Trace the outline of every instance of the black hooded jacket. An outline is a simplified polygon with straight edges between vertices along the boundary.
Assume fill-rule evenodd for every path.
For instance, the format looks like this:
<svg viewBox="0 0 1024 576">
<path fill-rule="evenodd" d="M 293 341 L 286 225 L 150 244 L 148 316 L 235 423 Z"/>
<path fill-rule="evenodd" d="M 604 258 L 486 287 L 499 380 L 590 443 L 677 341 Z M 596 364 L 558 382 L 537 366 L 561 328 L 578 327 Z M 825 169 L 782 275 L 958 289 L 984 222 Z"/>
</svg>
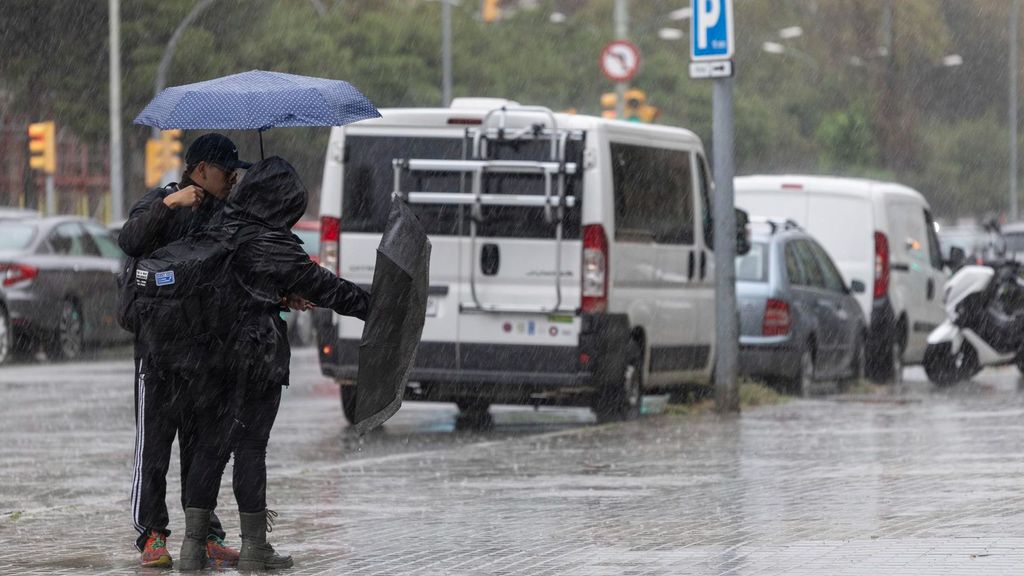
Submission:
<svg viewBox="0 0 1024 576">
<path fill-rule="evenodd" d="M 270 157 L 252 166 L 227 199 L 227 206 L 210 226 L 230 231 L 256 224 L 260 229 L 259 235 L 238 246 L 230 263 L 237 290 L 237 319 L 231 332 L 225 357 L 245 366 L 234 365 L 235 369 L 244 368 L 252 384 L 262 387 L 268 385 L 287 385 L 290 354 L 286 325 L 280 316 L 280 299 L 285 294 L 302 296 L 319 307 L 331 309 L 339 314 L 365 319 L 369 308 L 370 294 L 358 286 L 339 277 L 312 261 L 290 228 L 304 215 L 308 200 L 308 193 L 292 166 L 280 157 Z"/>
<path fill-rule="evenodd" d="M 172 183 L 165 187 L 153 188 L 131 207 L 128 220 L 124 224 L 118 236 L 118 242 L 123 251 L 130 257 L 142 257 L 209 224 L 212 219 L 219 214 L 226 203 L 208 193 L 197 209 L 171 209 L 162 201 L 169 195 L 194 183 L 186 175 L 180 184 Z"/>
</svg>

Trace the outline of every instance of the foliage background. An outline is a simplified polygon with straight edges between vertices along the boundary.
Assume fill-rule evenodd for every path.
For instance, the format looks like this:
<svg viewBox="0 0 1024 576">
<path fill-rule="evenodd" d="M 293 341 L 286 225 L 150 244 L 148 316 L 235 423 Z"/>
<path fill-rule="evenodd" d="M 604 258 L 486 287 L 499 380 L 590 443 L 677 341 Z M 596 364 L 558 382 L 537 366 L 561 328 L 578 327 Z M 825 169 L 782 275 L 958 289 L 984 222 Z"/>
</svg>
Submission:
<svg viewBox="0 0 1024 576">
<path fill-rule="evenodd" d="M 736 143 L 738 173 L 808 172 L 893 178 L 924 191 L 941 217 L 980 216 L 1002 211 L 1007 204 L 1009 143 L 1007 81 L 1010 0 L 735 0 L 737 31 Z M 263 69 L 347 79 L 380 106 L 431 106 L 440 104 L 440 2 L 421 0 L 319 0 L 328 9 L 321 15 L 310 0 L 217 0 L 185 33 L 171 66 L 169 86 L 252 69 Z M 502 20 L 489 24 L 479 21 L 479 1 L 464 0 L 454 8 L 454 95 L 498 96 L 596 115 L 601 93 L 612 88 L 596 66 L 599 50 L 612 36 L 612 0 L 505 0 Z M 5 0 L 0 8 L 0 104 L 8 115 L 57 120 L 59 128 L 92 143 L 107 141 L 107 0 Z M 675 42 L 658 39 L 659 27 L 688 27 L 667 17 L 671 11 L 690 4 L 688 0 L 632 0 L 631 37 L 643 51 L 644 63 L 635 83 L 662 112 L 659 122 L 689 127 L 711 145 L 710 84 L 687 78 L 688 36 Z M 122 71 L 127 195 L 130 201 L 142 194 L 143 149 L 148 130 L 130 122 L 152 96 L 157 63 L 173 30 L 193 5 L 193 0 L 122 0 Z M 267 133 L 268 150 L 293 160 L 314 193 L 319 186 L 328 129 L 281 129 Z M 248 157 L 259 156 L 255 134 L 232 134 Z M 780 40 L 778 29 L 801 25 L 803 37 Z M 766 40 L 786 45 L 786 54 L 768 54 L 760 48 Z M 960 54 L 965 64 L 956 68 L 941 67 L 943 55 Z M 548 17 L 556 10 L 568 16 L 563 24 L 552 24 Z"/>
</svg>

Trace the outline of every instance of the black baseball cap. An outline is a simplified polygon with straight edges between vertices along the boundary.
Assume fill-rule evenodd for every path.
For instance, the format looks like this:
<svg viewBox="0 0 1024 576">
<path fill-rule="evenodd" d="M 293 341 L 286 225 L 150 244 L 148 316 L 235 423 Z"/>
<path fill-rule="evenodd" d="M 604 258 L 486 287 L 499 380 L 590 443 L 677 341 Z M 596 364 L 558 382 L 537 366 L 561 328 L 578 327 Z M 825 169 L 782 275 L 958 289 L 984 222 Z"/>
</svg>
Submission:
<svg viewBox="0 0 1024 576">
<path fill-rule="evenodd" d="M 230 170 L 239 169 L 247 169 L 251 167 L 252 163 L 241 161 L 238 156 L 237 146 L 227 137 L 218 133 L 209 133 L 201 136 L 192 142 L 186 153 L 186 165 L 193 166 L 202 161 L 220 166 Z"/>
</svg>

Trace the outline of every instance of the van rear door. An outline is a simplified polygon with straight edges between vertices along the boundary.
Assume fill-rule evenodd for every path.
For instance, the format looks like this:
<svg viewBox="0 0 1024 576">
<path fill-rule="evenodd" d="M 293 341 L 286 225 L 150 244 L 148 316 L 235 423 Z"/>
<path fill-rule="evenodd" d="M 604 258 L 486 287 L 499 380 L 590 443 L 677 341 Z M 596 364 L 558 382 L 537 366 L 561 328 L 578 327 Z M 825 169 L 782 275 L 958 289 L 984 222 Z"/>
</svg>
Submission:
<svg viewBox="0 0 1024 576">
<path fill-rule="evenodd" d="M 470 371 L 547 372 L 570 372 L 576 370 L 580 320 L 576 312 L 582 303 L 580 283 L 582 244 L 581 216 L 582 204 L 582 181 L 579 171 L 573 169 L 571 173 L 563 174 L 485 172 L 481 181 L 481 193 L 496 203 L 467 211 L 463 238 L 461 299 L 459 312 L 460 368 Z M 550 162 L 548 140 L 490 141 L 487 160 L 498 162 Z M 583 140 L 566 141 L 566 162 L 582 167 Z M 565 202 L 556 202 L 559 176 L 563 179 L 562 194 Z"/>
<path fill-rule="evenodd" d="M 376 259 L 376 250 L 386 223 L 394 184 L 393 159 L 410 157 L 455 160 L 464 158 L 462 131 L 429 135 L 412 135 L 390 131 L 346 133 L 344 150 L 340 248 L 340 270 L 343 277 L 367 286 L 371 285 Z M 427 314 L 416 364 L 417 368 L 455 369 L 458 341 L 458 313 L 463 274 L 461 253 L 464 248 L 464 207 L 451 205 L 409 204 L 426 230 L 432 244 Z M 422 191 L 441 191 L 458 190 L 461 184 L 459 176 L 448 173 L 419 172 L 406 184 Z M 339 330 L 340 339 L 358 343 L 362 332 L 362 321 L 344 317 Z"/>
</svg>

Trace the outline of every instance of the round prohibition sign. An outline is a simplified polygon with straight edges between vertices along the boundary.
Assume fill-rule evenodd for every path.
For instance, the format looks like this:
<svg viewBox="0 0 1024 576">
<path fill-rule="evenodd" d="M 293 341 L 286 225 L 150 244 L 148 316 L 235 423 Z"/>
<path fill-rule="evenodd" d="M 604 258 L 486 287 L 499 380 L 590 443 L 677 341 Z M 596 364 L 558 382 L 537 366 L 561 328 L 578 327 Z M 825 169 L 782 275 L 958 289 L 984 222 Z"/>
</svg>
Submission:
<svg viewBox="0 0 1024 576">
<path fill-rule="evenodd" d="M 607 78 L 616 82 L 625 82 L 631 80 L 638 71 L 641 59 L 639 48 L 634 44 L 626 40 L 616 40 L 606 45 L 602 51 L 600 61 L 602 71 Z"/>
</svg>

